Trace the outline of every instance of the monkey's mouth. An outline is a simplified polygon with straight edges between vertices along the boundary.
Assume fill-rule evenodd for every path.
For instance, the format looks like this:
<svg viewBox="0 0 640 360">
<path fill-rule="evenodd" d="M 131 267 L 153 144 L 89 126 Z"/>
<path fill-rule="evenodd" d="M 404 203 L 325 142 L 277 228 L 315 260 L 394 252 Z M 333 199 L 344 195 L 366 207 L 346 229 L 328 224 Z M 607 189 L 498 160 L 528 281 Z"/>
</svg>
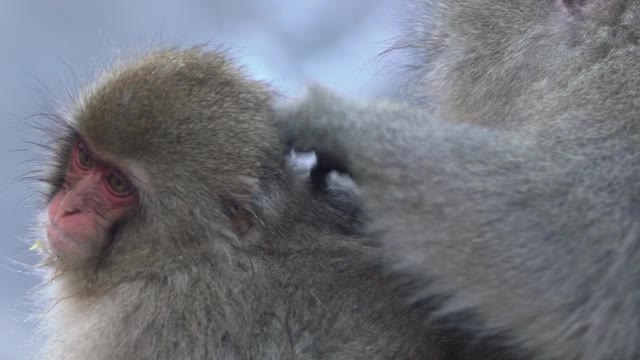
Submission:
<svg viewBox="0 0 640 360">
<path fill-rule="evenodd" d="M 50 220 L 46 227 L 47 241 L 50 248 L 57 256 L 64 257 L 87 257 L 84 247 L 79 241 L 68 234 L 61 229 L 59 227 L 54 221 Z"/>
</svg>

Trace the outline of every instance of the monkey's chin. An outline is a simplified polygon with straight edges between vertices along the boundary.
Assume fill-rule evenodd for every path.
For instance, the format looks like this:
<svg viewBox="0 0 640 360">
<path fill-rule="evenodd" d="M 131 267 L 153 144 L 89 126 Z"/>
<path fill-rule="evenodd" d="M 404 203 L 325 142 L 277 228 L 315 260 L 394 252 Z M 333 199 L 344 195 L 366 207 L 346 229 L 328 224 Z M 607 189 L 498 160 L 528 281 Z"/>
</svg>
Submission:
<svg viewBox="0 0 640 360">
<path fill-rule="evenodd" d="M 92 247 L 75 239 L 57 226 L 53 221 L 49 221 L 46 227 L 47 240 L 50 248 L 56 256 L 64 259 L 68 259 L 71 261 L 81 261 L 93 257 L 94 252 Z"/>
</svg>

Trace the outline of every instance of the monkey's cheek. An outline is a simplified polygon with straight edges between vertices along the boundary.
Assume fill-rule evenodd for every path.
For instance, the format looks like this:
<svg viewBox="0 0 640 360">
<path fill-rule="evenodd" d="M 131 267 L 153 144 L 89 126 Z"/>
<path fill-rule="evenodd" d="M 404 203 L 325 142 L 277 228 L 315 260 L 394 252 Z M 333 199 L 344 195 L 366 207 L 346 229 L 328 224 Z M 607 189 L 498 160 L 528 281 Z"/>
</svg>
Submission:
<svg viewBox="0 0 640 360">
<path fill-rule="evenodd" d="M 89 241 L 85 244 L 75 239 L 67 234 L 54 223 L 49 221 L 46 228 L 47 238 L 49 246 L 56 255 L 61 258 L 77 260 L 82 260 L 94 256 L 96 252 L 92 242 Z"/>
</svg>

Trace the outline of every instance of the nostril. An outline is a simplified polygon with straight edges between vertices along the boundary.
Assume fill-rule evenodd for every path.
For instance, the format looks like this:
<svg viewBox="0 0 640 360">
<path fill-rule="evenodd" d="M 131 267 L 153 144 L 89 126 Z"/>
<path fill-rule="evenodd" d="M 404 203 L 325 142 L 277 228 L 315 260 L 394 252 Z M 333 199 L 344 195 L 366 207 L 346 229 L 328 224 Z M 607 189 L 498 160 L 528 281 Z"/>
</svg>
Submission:
<svg viewBox="0 0 640 360">
<path fill-rule="evenodd" d="M 73 215 L 81 212 L 80 209 L 74 208 L 75 209 L 65 210 L 64 211 L 63 216 Z"/>
</svg>

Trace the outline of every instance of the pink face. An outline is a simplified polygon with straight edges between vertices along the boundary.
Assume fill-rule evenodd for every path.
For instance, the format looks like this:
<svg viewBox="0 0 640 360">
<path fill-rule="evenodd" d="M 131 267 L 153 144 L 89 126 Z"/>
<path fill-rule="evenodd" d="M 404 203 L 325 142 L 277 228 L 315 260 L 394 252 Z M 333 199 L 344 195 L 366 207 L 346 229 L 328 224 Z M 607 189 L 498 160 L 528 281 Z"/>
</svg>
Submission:
<svg viewBox="0 0 640 360">
<path fill-rule="evenodd" d="M 101 249 L 107 244 L 109 231 L 112 225 L 123 216 L 137 204 L 137 194 L 135 188 L 126 176 L 117 168 L 97 156 L 83 143 L 78 141 L 74 146 L 65 177 L 64 184 L 50 202 L 48 211 L 49 221 L 46 230 L 50 246 L 57 255 L 62 257 L 80 260 L 98 255 Z"/>
</svg>

